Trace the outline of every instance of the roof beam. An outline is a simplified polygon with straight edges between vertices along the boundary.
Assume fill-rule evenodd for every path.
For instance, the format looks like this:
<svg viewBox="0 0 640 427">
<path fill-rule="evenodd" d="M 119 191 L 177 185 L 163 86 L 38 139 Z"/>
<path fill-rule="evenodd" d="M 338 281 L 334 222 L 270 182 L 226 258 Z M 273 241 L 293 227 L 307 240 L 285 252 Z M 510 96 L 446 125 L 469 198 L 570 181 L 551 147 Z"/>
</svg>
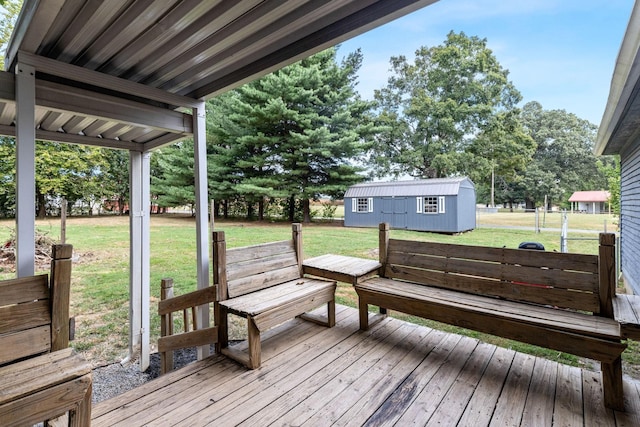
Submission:
<svg viewBox="0 0 640 427">
<path fill-rule="evenodd" d="M 175 106 L 193 108 L 197 107 L 201 101 L 188 97 L 174 94 L 167 91 L 84 68 L 26 52 L 20 51 L 18 54 L 18 62 L 35 67 L 36 71 L 72 80 L 125 94 L 129 94 L 140 98 L 152 100 Z"/>
<path fill-rule="evenodd" d="M 36 105 L 63 112 L 70 112 L 86 116 L 156 129 L 179 134 L 192 133 L 192 120 L 190 115 L 112 96 L 60 84 L 39 80 L 36 83 Z"/>
<path fill-rule="evenodd" d="M 36 129 L 36 138 L 37 140 L 86 145 L 103 147 L 117 149 L 121 149 L 137 151 L 143 151 L 144 147 L 138 143 L 125 141 L 111 140 L 86 136 L 78 134 L 70 134 L 52 131 L 47 131 L 43 129 Z M 0 125 L 0 135 L 15 137 L 16 130 L 14 126 Z"/>
</svg>

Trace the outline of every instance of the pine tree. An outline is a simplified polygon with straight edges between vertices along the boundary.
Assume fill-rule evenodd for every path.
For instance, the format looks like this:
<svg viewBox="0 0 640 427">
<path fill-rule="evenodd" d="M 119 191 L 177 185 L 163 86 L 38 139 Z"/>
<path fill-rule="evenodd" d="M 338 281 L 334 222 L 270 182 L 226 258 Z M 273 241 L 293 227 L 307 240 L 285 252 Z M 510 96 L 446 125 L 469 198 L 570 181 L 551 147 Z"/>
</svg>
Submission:
<svg viewBox="0 0 640 427">
<path fill-rule="evenodd" d="M 241 87 L 231 95 L 212 101 L 214 114 L 211 133 L 215 141 L 218 158 L 213 159 L 219 183 L 231 183 L 235 192 L 250 202 L 259 202 L 266 197 L 281 197 L 289 200 L 289 220 L 294 221 L 294 207 L 301 201 L 305 223 L 310 221 L 309 201 L 323 195 L 341 197 L 348 186 L 363 179 L 360 168 L 355 164 L 366 148 L 365 138 L 374 130 L 366 118 L 370 105 L 360 99 L 355 91 L 355 75 L 363 59 L 359 52 L 351 54 L 339 65 L 336 60 L 336 48 L 332 48 Z"/>
</svg>

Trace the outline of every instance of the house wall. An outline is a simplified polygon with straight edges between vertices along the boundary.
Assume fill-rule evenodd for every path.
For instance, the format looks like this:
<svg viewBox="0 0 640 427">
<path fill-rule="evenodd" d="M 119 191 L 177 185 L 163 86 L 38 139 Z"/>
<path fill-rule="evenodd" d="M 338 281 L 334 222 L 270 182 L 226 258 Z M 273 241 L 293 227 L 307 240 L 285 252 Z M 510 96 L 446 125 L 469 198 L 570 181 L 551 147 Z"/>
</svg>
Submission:
<svg viewBox="0 0 640 427">
<path fill-rule="evenodd" d="M 590 214 L 594 214 L 607 213 L 607 208 L 606 203 L 602 202 L 577 202 L 577 211 L 586 213 Z"/>
<path fill-rule="evenodd" d="M 640 263 L 638 263 L 640 255 L 640 143 L 631 144 L 635 149 L 620 154 L 621 162 L 621 212 L 620 216 L 621 256 L 621 262 L 623 274 L 625 281 L 633 290 L 635 294 L 640 294 Z"/>
</svg>

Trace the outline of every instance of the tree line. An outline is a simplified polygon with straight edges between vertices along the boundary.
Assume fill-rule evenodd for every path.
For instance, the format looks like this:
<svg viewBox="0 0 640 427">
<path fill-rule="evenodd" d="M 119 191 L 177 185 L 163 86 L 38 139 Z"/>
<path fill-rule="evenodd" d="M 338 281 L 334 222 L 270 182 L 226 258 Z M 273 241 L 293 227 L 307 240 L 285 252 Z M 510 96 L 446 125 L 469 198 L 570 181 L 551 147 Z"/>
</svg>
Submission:
<svg viewBox="0 0 640 427">
<path fill-rule="evenodd" d="M 209 196 L 216 201 L 216 215 L 256 218 L 281 217 L 291 220 L 311 220 L 310 202 L 321 197 L 341 198 L 349 185 L 373 178 L 430 178 L 468 175 L 476 184 L 478 202 L 489 204 L 538 206 L 543 203 L 564 206 L 574 190 L 611 189 L 615 200 L 620 173 L 615 158 L 594 156 L 592 152 L 598 127 L 564 110 L 546 110 L 535 100 L 519 107 L 522 97 L 484 39 L 452 31 L 441 45 L 418 48 L 412 61 L 403 56 L 390 58 L 391 75 L 386 86 L 375 91 L 373 101 L 363 100 L 357 92 L 357 75 L 363 59 L 359 50 L 338 61 L 336 48 L 329 49 L 217 97 L 207 102 L 207 144 Z M 97 206 L 125 213 L 128 197 L 128 155 L 125 151 L 38 141 L 36 161 L 37 215 L 55 214 L 63 197 L 79 213 L 89 213 Z M 188 139 L 154 151 L 151 158 L 152 200 L 157 207 L 194 206 L 193 141 Z M 0 216 L 15 214 L 15 141 L 11 138 L 0 138 Z"/>
</svg>

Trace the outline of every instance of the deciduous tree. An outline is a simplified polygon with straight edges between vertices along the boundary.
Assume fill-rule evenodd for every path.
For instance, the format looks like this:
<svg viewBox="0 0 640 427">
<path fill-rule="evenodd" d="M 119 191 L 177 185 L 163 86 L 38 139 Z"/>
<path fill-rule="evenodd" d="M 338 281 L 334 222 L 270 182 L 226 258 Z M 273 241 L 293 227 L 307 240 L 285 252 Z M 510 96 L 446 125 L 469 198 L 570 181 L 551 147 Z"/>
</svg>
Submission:
<svg viewBox="0 0 640 427">
<path fill-rule="evenodd" d="M 386 126 L 386 132 L 381 133 L 373 149 L 372 159 L 379 175 L 408 175 L 418 178 L 430 178 L 450 176 L 467 171 L 471 153 L 466 150 L 473 140 L 499 121 L 496 116 L 500 113 L 512 111 L 522 97 L 508 78 L 508 71 L 502 67 L 487 45 L 487 40 L 451 32 L 442 45 L 431 47 L 422 47 L 416 51 L 414 61 L 410 62 L 403 56 L 391 58 L 392 75 L 386 87 L 374 93 L 380 109 L 379 119 L 381 124 Z"/>
</svg>

